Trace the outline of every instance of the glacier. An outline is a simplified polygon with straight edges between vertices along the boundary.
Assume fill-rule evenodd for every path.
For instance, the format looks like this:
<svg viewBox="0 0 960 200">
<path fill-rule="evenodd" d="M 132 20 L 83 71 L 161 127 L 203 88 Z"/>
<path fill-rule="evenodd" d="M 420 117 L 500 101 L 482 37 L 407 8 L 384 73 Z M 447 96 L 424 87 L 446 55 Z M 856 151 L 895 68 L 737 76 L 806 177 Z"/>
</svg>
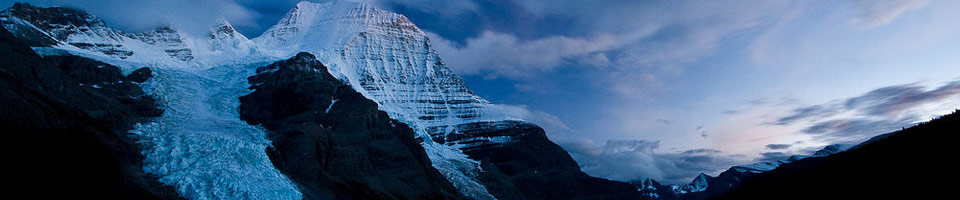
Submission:
<svg viewBox="0 0 960 200">
<path fill-rule="evenodd" d="M 140 67 L 147 66 L 153 70 L 155 77 L 141 85 L 147 93 L 156 96 L 165 113 L 151 122 L 139 124 L 130 133 L 142 148 L 144 171 L 159 178 L 160 182 L 174 187 L 181 196 L 191 199 L 301 199 L 302 195 L 294 183 L 273 166 L 265 152 L 271 144 L 261 127 L 249 125 L 240 119 L 237 110 L 239 103 L 238 97 L 249 93 L 246 77 L 253 75 L 256 68 L 265 65 L 267 61 L 276 59 L 259 54 L 248 39 L 234 30 L 228 22 L 219 23 L 208 35 L 196 36 L 184 34 L 171 27 L 162 27 L 150 32 L 127 34 L 109 27 L 99 18 L 81 11 L 60 8 L 44 9 L 26 6 L 0 11 L 0 19 L 5 27 L 20 33 L 41 33 L 40 37 L 47 37 L 56 43 L 48 47 L 34 47 L 39 55 L 54 55 L 71 54 L 91 58 L 120 67 L 127 74 Z M 43 17 L 51 15 L 61 15 L 70 20 L 64 21 Z"/>
<path fill-rule="evenodd" d="M 154 72 L 156 77 L 145 84 L 147 90 L 158 96 L 165 112 L 162 116 L 150 123 L 138 125 L 132 132 L 144 148 L 144 170 L 151 174 L 158 175 L 163 183 L 175 186 L 180 194 L 190 199 L 302 199 L 301 195 L 294 184 L 272 165 L 264 150 L 271 145 L 262 128 L 250 125 L 239 119 L 239 114 L 236 110 L 240 103 L 238 98 L 242 95 L 249 93 L 245 79 L 254 73 L 254 70 L 263 64 L 252 64 L 248 65 L 224 65 L 196 71 L 169 69 L 160 69 Z"/>
<path fill-rule="evenodd" d="M 238 97 L 248 93 L 246 77 L 253 75 L 255 68 L 303 52 L 313 53 L 327 68 L 329 72 L 378 104 L 380 109 L 414 129 L 435 168 L 442 174 L 465 196 L 476 199 L 495 199 L 477 178 L 481 170 L 479 161 L 468 158 L 461 150 L 465 144 L 445 143 L 443 138 L 458 131 L 458 125 L 481 122 L 524 121 L 471 92 L 462 79 L 447 68 L 425 34 L 404 16 L 360 2 L 338 1 L 315 3 L 303 1 L 299 3 L 276 24 L 257 38 L 249 39 L 235 30 L 226 20 L 216 24 L 207 35 L 192 35 L 178 31 L 176 27 L 166 26 L 142 33 L 124 33 L 110 27 L 97 17 L 80 11 L 64 12 L 64 16 L 77 18 L 79 22 L 63 23 L 43 18 L 42 11 L 28 10 L 31 15 L 17 14 L 10 9 L 0 12 L 0 20 L 7 29 L 23 34 L 37 34 L 57 42 L 49 47 L 35 47 L 35 51 L 43 55 L 70 54 L 91 58 L 120 67 L 126 73 L 144 65 L 153 69 L 155 77 L 142 86 L 148 93 L 156 96 L 166 112 L 152 122 L 138 125 L 132 133 L 145 150 L 144 171 L 159 177 L 162 183 L 174 186 L 182 196 L 192 199 L 297 199 L 302 197 L 295 185 L 272 165 L 264 150 L 271 145 L 262 128 L 246 124 L 237 114 Z M 472 144 L 511 142 L 510 136 L 500 136 L 493 138 L 470 138 Z"/>
</svg>

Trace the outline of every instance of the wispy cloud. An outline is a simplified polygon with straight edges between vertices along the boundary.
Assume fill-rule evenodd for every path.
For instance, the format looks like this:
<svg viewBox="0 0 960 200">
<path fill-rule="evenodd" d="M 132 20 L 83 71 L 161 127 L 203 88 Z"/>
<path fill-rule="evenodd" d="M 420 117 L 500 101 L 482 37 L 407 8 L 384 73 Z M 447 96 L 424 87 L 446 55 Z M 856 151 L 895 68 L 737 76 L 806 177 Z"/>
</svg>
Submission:
<svg viewBox="0 0 960 200">
<path fill-rule="evenodd" d="M 580 74 L 597 85 L 607 85 L 608 92 L 627 97 L 642 97 L 669 84 L 662 83 L 663 80 L 681 75 L 684 70 L 682 65 L 692 62 L 716 50 L 721 40 L 737 33 L 776 19 L 781 10 L 791 4 L 762 1 L 751 2 L 749 7 L 739 6 L 747 2 L 737 1 L 719 1 L 699 2 L 695 1 L 655 2 L 620 1 L 583 2 L 573 1 L 553 1 L 549 2 L 523 1 L 518 9 L 527 13 L 521 21 L 532 21 L 555 24 L 551 19 L 566 19 L 569 24 L 536 37 L 522 37 L 523 33 L 505 31 L 485 30 L 478 35 L 466 39 L 462 42 L 444 39 L 442 35 L 432 34 L 434 45 L 452 69 L 458 73 L 469 75 L 482 75 L 488 78 L 504 78 L 522 81 L 537 81 L 537 77 L 565 67 L 590 67 L 595 72 Z M 508 6 L 518 6 L 510 3 L 502 3 Z"/>
<path fill-rule="evenodd" d="M 775 150 L 778 150 L 790 148 L 793 145 L 789 144 L 770 144 L 766 145 L 767 148 Z"/>
<path fill-rule="evenodd" d="M 606 35 L 587 38 L 556 36 L 532 40 L 522 40 L 510 34 L 487 31 L 478 37 L 468 39 L 463 47 L 458 47 L 455 42 L 446 40 L 435 34 L 429 34 L 433 40 L 433 45 L 441 54 L 445 61 L 451 69 L 461 74 L 468 75 L 484 74 L 491 77 L 502 77 L 518 79 L 527 78 L 555 68 L 563 64 L 573 62 L 588 63 L 596 65 L 610 65 L 604 60 L 602 52 L 622 47 L 624 37 L 618 36 Z"/>
<path fill-rule="evenodd" d="M 873 28 L 883 26 L 889 24 L 902 14 L 908 11 L 915 10 L 924 7 L 928 1 L 924 0 L 884 0 L 880 1 L 870 0 L 853 0 L 853 6 L 857 13 L 857 17 L 853 18 L 850 22 L 852 25 L 863 28 Z"/>
<path fill-rule="evenodd" d="M 855 142 L 879 134 L 895 130 L 926 119 L 929 114 L 924 107 L 928 105 L 960 106 L 960 81 L 952 81 L 930 90 L 917 84 L 893 85 L 872 90 L 862 95 L 824 104 L 796 108 L 789 115 L 780 118 L 774 123 L 781 126 L 796 125 L 803 126 L 802 133 L 807 134 L 817 135 L 820 140 L 838 143 Z"/>
<path fill-rule="evenodd" d="M 877 89 L 858 97 L 851 98 L 845 101 L 845 105 L 847 109 L 860 109 L 871 115 L 897 115 L 907 110 L 923 104 L 938 101 L 957 96 L 960 92 L 960 81 L 953 81 L 933 90 L 925 91 L 924 87 L 913 84 L 891 86 Z"/>
<path fill-rule="evenodd" d="M 760 157 L 755 160 L 757 162 L 774 162 L 778 161 L 785 160 L 791 156 L 793 156 L 789 154 L 784 152 L 762 152 L 764 153 L 760 153 Z"/>
<path fill-rule="evenodd" d="M 803 107 L 794 109 L 792 114 L 781 118 L 775 123 L 778 125 L 787 125 L 792 123 L 798 120 L 806 119 L 814 117 L 822 116 L 828 116 L 836 113 L 836 108 L 830 108 L 824 107 L 827 105 L 812 105 L 814 106 Z"/>
</svg>

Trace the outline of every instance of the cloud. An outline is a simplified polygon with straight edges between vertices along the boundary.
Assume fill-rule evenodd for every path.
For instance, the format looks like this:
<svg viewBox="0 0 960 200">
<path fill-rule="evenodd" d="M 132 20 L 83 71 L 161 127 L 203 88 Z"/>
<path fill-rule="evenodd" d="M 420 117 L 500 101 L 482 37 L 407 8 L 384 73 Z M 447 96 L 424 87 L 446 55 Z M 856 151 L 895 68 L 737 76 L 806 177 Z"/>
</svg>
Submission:
<svg viewBox="0 0 960 200">
<path fill-rule="evenodd" d="M 444 16 L 451 16 L 459 14 L 463 12 L 478 12 L 479 7 L 475 2 L 471 1 L 456 0 L 452 1 L 419 0 L 373 0 L 374 4 L 381 8 L 389 8 L 397 6 L 402 6 L 416 9 L 423 12 L 434 13 Z"/>
<path fill-rule="evenodd" d="M 803 107 L 792 110 L 793 114 L 781 118 L 775 123 L 778 125 L 788 125 L 798 120 L 811 118 L 814 117 L 822 117 L 829 116 L 835 114 L 837 108 L 833 107 L 825 107 L 828 105 L 812 105 L 814 106 Z"/>
<path fill-rule="evenodd" d="M 534 110 L 525 105 L 493 104 L 495 105 L 491 105 L 491 112 L 500 112 L 498 114 L 503 114 L 509 117 L 519 119 L 536 124 L 545 130 L 545 131 L 552 140 L 565 139 L 572 133 L 578 132 L 569 127 L 558 117 L 546 112 Z"/>
<path fill-rule="evenodd" d="M 683 154 L 689 154 L 706 153 L 722 153 L 722 151 L 711 149 L 691 149 L 693 150 L 688 150 L 683 152 Z"/>
<path fill-rule="evenodd" d="M 664 119 L 656 119 L 656 122 L 661 123 L 665 125 L 671 125 L 672 123 L 672 121 Z"/>
<path fill-rule="evenodd" d="M 907 111 L 931 103 L 940 102 L 946 100 L 960 101 L 960 81 L 951 81 L 931 90 L 926 90 L 926 87 L 920 86 L 916 84 L 908 84 L 889 86 L 872 90 L 862 95 L 845 99 L 841 101 L 834 102 L 797 108 L 788 115 L 780 118 L 774 123 L 778 125 L 789 125 L 801 120 L 819 120 L 841 114 L 847 112 L 855 112 L 866 116 L 894 118 Z M 820 127 L 841 127 L 859 123 L 848 120 L 841 120 L 828 123 L 822 123 L 817 127 L 812 127 L 810 133 L 820 133 Z"/>
<path fill-rule="evenodd" d="M 853 7 L 857 12 L 857 16 L 853 18 L 850 22 L 852 25 L 863 28 L 871 28 L 880 27 L 889 24 L 902 14 L 908 11 L 920 9 L 926 5 L 927 1 L 925 0 L 884 0 L 880 1 L 870 0 L 853 0 Z"/>
<path fill-rule="evenodd" d="M 582 63 L 589 63 L 599 65 L 605 65 L 600 52 L 617 48 L 623 45 L 622 41 L 617 36 L 605 35 L 587 38 L 556 36 L 526 41 L 520 39 L 510 34 L 487 31 L 478 37 L 468 39 L 463 47 L 458 48 L 457 44 L 433 33 L 429 34 L 435 49 L 440 53 L 448 67 L 460 74 L 468 75 L 485 74 L 491 77 L 526 78 L 544 71 L 548 71 L 561 65 L 583 59 Z"/>
<path fill-rule="evenodd" d="M 785 160 L 791 156 L 791 155 L 788 154 L 783 152 L 764 152 L 759 154 L 762 155 L 754 161 L 759 162 L 775 162 L 783 160 Z"/>
<path fill-rule="evenodd" d="M 793 145 L 789 144 L 770 144 L 766 145 L 767 148 L 775 150 L 778 150 L 790 148 Z"/>
<path fill-rule="evenodd" d="M 724 152 L 712 149 L 694 149 L 681 152 L 665 153 L 658 153 L 659 141 L 637 140 L 609 140 L 601 146 L 590 140 L 583 140 L 571 143 L 560 143 L 579 163 L 583 170 L 590 175 L 624 181 L 636 180 L 644 178 L 652 178 L 665 183 L 687 183 L 700 173 L 718 173 L 729 166 L 740 163 L 734 157 L 720 155 Z"/>
<path fill-rule="evenodd" d="M 800 107 L 792 110 L 789 115 L 779 118 L 774 124 L 782 126 L 796 125 L 802 126 L 801 133 L 813 135 L 817 135 L 817 140 L 833 143 L 856 143 L 863 139 L 901 128 L 925 119 L 924 117 L 938 110 L 951 109 L 960 104 L 960 81 L 951 81 L 933 89 L 928 89 L 915 83 L 889 86 L 872 90 L 862 95 L 818 105 Z"/>
<path fill-rule="evenodd" d="M 924 91 L 924 87 L 913 84 L 899 85 L 881 88 L 871 91 L 864 95 L 846 100 L 845 106 L 849 109 L 861 109 L 872 115 L 896 115 L 904 111 L 926 103 L 938 101 L 957 96 L 960 92 L 960 81 L 955 81 L 946 84 L 936 89 L 928 91 Z"/>
<path fill-rule="evenodd" d="M 134 32 L 147 31 L 163 25 L 170 25 L 187 32 L 195 34 L 205 34 L 222 19 L 229 20 L 233 25 L 244 26 L 256 25 L 254 19 L 260 15 L 258 13 L 245 7 L 234 0 L 166 0 L 162 1 L 150 0 L 100 0 L 66 1 L 33 0 L 27 2 L 41 6 L 58 6 L 76 8 L 89 12 L 103 19 L 109 24 L 127 32 Z"/>
<path fill-rule="evenodd" d="M 608 1 L 591 2 L 575 1 L 554 1 L 548 2 L 520 1 L 512 3 L 492 3 L 509 8 L 505 11 L 482 9 L 463 12 L 481 12 L 477 16 L 500 15 L 519 16 L 515 19 L 494 21 L 480 20 L 468 21 L 478 23 L 465 25 L 482 29 L 478 33 L 461 41 L 456 35 L 446 38 L 451 33 L 430 34 L 434 45 L 451 68 L 459 74 L 484 76 L 488 78 L 505 78 L 520 81 L 538 81 L 551 72 L 572 68 L 580 68 L 589 72 L 576 75 L 592 84 L 623 97 L 636 98 L 649 97 L 671 85 L 662 82 L 681 76 L 687 65 L 715 51 L 721 41 L 738 33 L 778 19 L 780 13 L 792 3 L 761 1 L 746 3 L 752 6 L 743 7 L 743 1 L 674 1 L 668 2 Z M 528 27 L 543 28 L 535 31 L 540 35 L 526 34 Z M 460 15 L 439 15 L 460 20 Z"/>
<path fill-rule="evenodd" d="M 813 124 L 802 131 L 803 133 L 819 135 L 822 136 L 817 139 L 829 141 L 832 143 L 856 143 L 863 139 L 909 126 L 913 123 L 921 120 L 917 117 L 912 116 L 899 119 L 881 119 L 877 120 L 850 118 L 825 121 Z"/>
</svg>

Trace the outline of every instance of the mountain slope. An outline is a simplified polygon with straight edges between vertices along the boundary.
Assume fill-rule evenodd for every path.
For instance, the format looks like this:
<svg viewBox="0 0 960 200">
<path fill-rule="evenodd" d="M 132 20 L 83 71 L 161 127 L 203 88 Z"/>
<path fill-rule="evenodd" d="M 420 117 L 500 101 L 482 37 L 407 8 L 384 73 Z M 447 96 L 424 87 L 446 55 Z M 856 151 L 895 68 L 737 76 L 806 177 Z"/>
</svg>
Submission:
<svg viewBox="0 0 960 200">
<path fill-rule="evenodd" d="M 414 137 L 414 131 L 404 124 L 390 118 L 385 112 L 377 110 L 377 105 L 330 75 L 314 56 L 308 53 L 301 53 L 296 56 L 258 69 L 258 74 L 249 78 L 253 92 L 240 98 L 241 118 L 252 124 L 261 124 L 269 130 L 268 136 L 273 142 L 273 148 L 269 149 L 272 162 L 283 172 L 297 182 L 306 199 L 463 199 L 457 191 L 430 163 L 426 153 Z"/>
<path fill-rule="evenodd" d="M 141 170 L 143 156 L 139 154 L 140 149 L 127 133 L 137 123 L 143 122 L 162 113 L 151 96 L 145 95 L 139 84 L 151 78 L 150 69 L 142 68 L 124 77 L 117 67 L 89 59 L 75 56 L 60 56 L 40 57 L 26 45 L 34 41 L 20 41 L 4 28 L 0 26 L 0 109 L 0 124 L 5 134 L 4 150 L 8 161 L 7 166 L 13 169 L 7 180 L 15 184 L 8 190 L 15 196 L 50 198 L 133 199 L 179 199 L 173 188 L 161 184 Z"/>
<path fill-rule="evenodd" d="M 902 130 L 879 136 L 852 149 L 829 156 L 805 159 L 784 165 L 772 171 L 760 174 L 746 181 L 739 187 L 715 199 L 767 199 L 771 197 L 779 197 L 791 199 L 806 199 L 828 197 L 838 199 L 897 199 L 901 198 L 912 199 L 934 199 L 952 195 L 953 185 L 948 183 L 940 184 L 942 180 L 952 180 L 957 178 L 954 165 L 938 162 L 948 160 L 957 152 L 953 147 L 960 137 L 960 111 Z"/>
<path fill-rule="evenodd" d="M 374 8 L 369 5 L 355 2 L 335 1 L 321 4 L 301 2 L 274 26 L 252 41 L 278 55 L 288 55 L 302 51 L 315 53 L 333 75 L 346 81 L 356 90 L 378 103 L 392 117 L 408 124 L 416 130 L 435 166 L 463 193 L 471 198 L 486 199 L 493 197 L 504 199 L 565 199 L 583 197 L 610 198 L 629 198 L 636 194 L 629 185 L 590 177 L 583 173 L 569 155 L 555 144 L 549 141 L 541 128 L 499 111 L 496 106 L 477 96 L 467 88 L 463 81 L 445 66 L 436 51 L 431 48 L 429 38 L 404 16 Z"/>
<path fill-rule="evenodd" d="M 430 47 L 427 36 L 401 15 L 378 9 L 363 3 L 343 1 L 335 1 L 323 3 L 314 3 L 303 1 L 291 10 L 275 25 L 252 41 L 276 57 L 289 57 L 299 52 L 309 52 L 315 54 L 334 76 L 343 80 L 363 95 L 379 103 L 379 109 L 386 111 L 393 118 L 410 125 L 424 141 L 423 145 L 436 168 L 455 184 L 460 191 L 470 197 L 480 199 L 489 199 L 493 198 L 476 177 L 480 170 L 478 161 L 469 158 L 457 149 L 432 140 L 428 129 L 435 129 L 437 123 L 442 121 L 449 125 L 461 124 L 459 116 L 475 116 L 472 111 L 487 104 L 484 100 L 472 94 L 458 77 L 440 63 L 439 58 Z"/>
<path fill-rule="evenodd" d="M 627 184 L 591 177 L 580 171 L 574 160 L 562 149 L 548 139 L 542 129 L 513 116 L 471 92 L 460 78 L 446 67 L 424 33 L 403 16 L 356 2 L 335 1 L 321 4 L 302 2 L 265 34 L 252 40 L 238 33 L 226 22 L 214 27 L 209 35 L 189 35 L 168 27 L 144 33 L 125 33 L 111 28 L 94 16 L 78 10 L 62 8 L 39 8 L 20 3 L 0 13 L 0 22 L 18 38 L 34 47 L 35 51 L 45 56 L 72 55 L 84 56 L 117 66 L 127 74 L 138 66 L 149 66 L 155 76 L 144 85 L 144 91 L 157 99 L 165 113 L 135 126 L 132 138 L 142 150 L 144 171 L 166 185 L 173 186 L 179 195 L 192 199 L 225 198 L 255 198 L 292 199 L 326 197 L 418 198 L 527 199 L 628 199 L 637 197 L 636 191 Z M 300 129 L 294 124 L 281 123 L 289 116 L 254 117 L 247 113 L 254 121 L 242 121 L 237 109 L 241 104 L 238 98 L 251 92 L 245 79 L 257 74 L 256 69 L 274 61 L 293 56 L 301 51 L 315 54 L 328 73 L 363 97 L 312 112 L 335 112 L 338 105 L 363 105 L 367 98 L 377 105 L 360 109 L 367 113 L 372 108 L 384 111 L 389 117 L 412 128 L 416 148 L 410 147 L 402 129 L 388 128 L 353 129 L 357 136 L 384 131 L 394 134 L 375 134 L 373 141 L 391 143 L 406 150 L 390 153 L 377 152 L 377 148 L 349 143 L 358 155 L 399 159 L 398 163 L 382 163 L 377 159 L 354 159 L 349 163 L 373 163 L 377 171 L 390 171 L 405 168 L 415 169 L 413 175 L 401 173 L 391 174 L 361 173 L 369 177 L 361 179 L 339 177 L 351 188 L 338 194 L 305 190 L 302 181 L 316 179 L 291 165 L 325 166 L 327 170 L 347 167 L 328 163 L 288 162 L 290 158 L 317 153 L 294 150 L 300 140 L 288 140 L 273 132 Z M 391 175 L 427 181 L 416 184 L 429 189 L 413 189 L 395 193 Z M 350 119 L 339 125 L 351 125 L 367 119 L 370 125 L 383 125 L 383 117 L 356 118 L 348 112 L 320 119 Z M 311 101 L 290 102 L 262 97 L 259 102 L 281 102 L 297 106 L 318 105 Z M 306 84 L 303 91 L 324 93 L 331 88 Z M 337 138 L 317 139 L 333 133 L 320 131 L 308 134 L 316 142 Z M 444 178 L 439 180 L 432 171 L 418 168 L 426 162 Z M 343 182 L 329 183 L 316 188 L 331 186 L 342 187 Z M 460 194 L 450 194 L 449 184 Z M 423 161 L 419 151 L 424 151 L 428 159 Z M 264 124 L 265 129 L 248 123 Z M 365 191 L 360 194 L 345 191 Z"/>
</svg>

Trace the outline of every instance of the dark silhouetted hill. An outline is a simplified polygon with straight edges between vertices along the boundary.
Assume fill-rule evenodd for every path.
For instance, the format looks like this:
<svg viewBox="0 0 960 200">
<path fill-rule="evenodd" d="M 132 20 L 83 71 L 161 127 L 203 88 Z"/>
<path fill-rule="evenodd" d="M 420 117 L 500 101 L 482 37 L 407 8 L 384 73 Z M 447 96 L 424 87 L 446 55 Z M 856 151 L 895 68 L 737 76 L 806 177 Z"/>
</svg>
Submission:
<svg viewBox="0 0 960 200">
<path fill-rule="evenodd" d="M 825 157 L 810 158 L 783 165 L 772 171 L 756 175 L 728 193 L 714 197 L 713 199 L 943 199 L 952 197 L 956 188 L 957 168 L 953 159 L 957 158 L 958 134 L 960 134 L 960 112 L 956 111 L 954 113 L 905 129 L 876 137 L 849 150 Z"/>
</svg>

